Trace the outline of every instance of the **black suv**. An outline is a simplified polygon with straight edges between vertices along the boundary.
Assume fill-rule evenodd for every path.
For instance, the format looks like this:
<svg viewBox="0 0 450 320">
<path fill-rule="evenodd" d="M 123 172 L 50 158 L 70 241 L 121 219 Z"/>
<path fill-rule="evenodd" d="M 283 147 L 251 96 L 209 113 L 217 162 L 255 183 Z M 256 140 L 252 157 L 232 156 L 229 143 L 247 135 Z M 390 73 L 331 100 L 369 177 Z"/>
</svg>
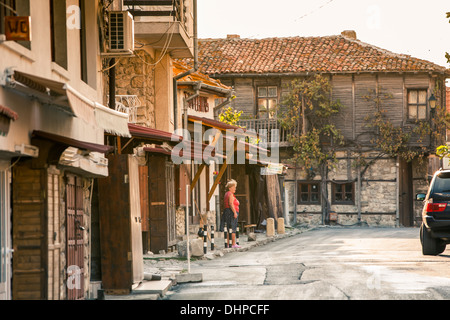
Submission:
<svg viewBox="0 0 450 320">
<path fill-rule="evenodd" d="M 427 194 L 416 194 L 416 200 L 423 201 L 424 205 L 422 213 L 422 224 L 420 230 L 420 239 L 422 246 L 422 253 L 425 255 L 438 255 L 444 251 L 447 243 L 450 243 L 450 170 L 443 170 L 441 169 L 435 173 L 431 181 Z"/>
</svg>

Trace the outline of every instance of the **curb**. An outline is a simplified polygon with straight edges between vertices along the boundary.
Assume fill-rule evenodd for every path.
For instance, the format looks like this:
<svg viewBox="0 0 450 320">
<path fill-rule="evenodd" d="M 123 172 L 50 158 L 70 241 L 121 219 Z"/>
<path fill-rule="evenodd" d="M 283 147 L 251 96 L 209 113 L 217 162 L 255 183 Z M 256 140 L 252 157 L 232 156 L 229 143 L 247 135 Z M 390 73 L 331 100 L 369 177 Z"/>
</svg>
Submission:
<svg viewBox="0 0 450 320">
<path fill-rule="evenodd" d="M 143 280 L 137 287 L 133 289 L 131 293 L 126 295 L 105 295 L 105 300 L 159 300 L 164 299 L 168 291 L 178 284 L 187 283 L 199 282 L 203 281 L 203 275 L 200 273 L 185 273 L 181 271 L 172 271 L 170 275 L 160 276 L 155 279 Z M 286 238 L 312 230 L 317 227 L 286 227 L 286 232 L 283 234 L 278 234 L 268 237 L 263 233 L 257 233 L 256 241 L 248 241 L 241 238 L 240 244 L 241 248 L 224 248 L 216 247 L 214 251 L 209 251 L 201 257 L 195 258 L 199 260 L 211 260 L 222 257 L 227 253 L 248 251 L 256 247 L 262 246 L 275 241 Z M 171 252 L 173 253 L 155 254 L 147 257 L 153 259 L 170 259 L 179 257 L 177 252 Z M 160 266 L 159 270 L 164 270 Z"/>
</svg>

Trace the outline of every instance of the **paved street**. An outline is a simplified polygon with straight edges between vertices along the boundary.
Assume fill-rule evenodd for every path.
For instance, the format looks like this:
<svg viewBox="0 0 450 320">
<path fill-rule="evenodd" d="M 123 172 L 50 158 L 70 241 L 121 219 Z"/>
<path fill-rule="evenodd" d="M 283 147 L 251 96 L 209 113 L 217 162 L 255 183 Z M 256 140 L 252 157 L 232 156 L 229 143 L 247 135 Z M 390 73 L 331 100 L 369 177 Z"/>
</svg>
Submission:
<svg viewBox="0 0 450 320">
<path fill-rule="evenodd" d="M 166 294 L 165 300 L 199 300 L 214 299 L 250 300 L 335 299 L 341 300 L 390 299 L 450 299 L 450 247 L 439 256 L 422 256 L 418 228 L 336 228 L 324 227 L 303 233 L 242 252 L 232 252 L 213 260 L 201 260 L 191 263 L 191 273 L 203 273 L 203 281 L 198 283 L 179 284 Z"/>
</svg>

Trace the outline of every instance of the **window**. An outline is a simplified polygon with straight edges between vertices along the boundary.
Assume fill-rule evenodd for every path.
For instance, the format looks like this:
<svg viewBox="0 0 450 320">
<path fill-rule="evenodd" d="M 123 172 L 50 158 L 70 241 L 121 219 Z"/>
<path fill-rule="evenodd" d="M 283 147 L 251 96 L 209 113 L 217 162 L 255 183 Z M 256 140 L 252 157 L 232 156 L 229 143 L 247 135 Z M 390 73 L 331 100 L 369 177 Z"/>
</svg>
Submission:
<svg viewBox="0 0 450 320">
<path fill-rule="evenodd" d="M 0 34 L 5 34 L 5 16 L 14 16 L 15 14 L 15 10 L 16 6 L 15 4 L 15 0 L 0 0 Z"/>
<path fill-rule="evenodd" d="M 30 16 L 30 0 L 0 0 L 0 34 L 5 34 L 5 16 Z M 27 48 L 27 49 L 31 49 L 31 41 L 16 41 L 21 45 Z"/>
<path fill-rule="evenodd" d="M 66 14 L 66 0 L 50 0 L 51 34 L 51 39 L 52 61 L 56 63 L 60 66 L 67 70 L 68 66 L 67 55 L 67 37 Z"/>
<path fill-rule="evenodd" d="M 80 7 L 80 57 L 81 75 L 81 79 L 86 83 L 88 83 L 88 73 L 87 50 L 87 39 L 86 16 L 86 7 L 85 0 L 81 0 L 79 1 Z"/>
<path fill-rule="evenodd" d="M 274 118 L 276 114 L 276 110 L 278 97 L 277 91 L 278 91 L 276 86 L 261 86 L 257 88 L 257 98 L 258 110 L 259 118 Z"/>
<path fill-rule="evenodd" d="M 332 186 L 332 192 L 333 196 L 332 200 L 333 204 L 354 204 L 354 183 L 333 183 Z"/>
<path fill-rule="evenodd" d="M 188 101 L 188 106 L 189 108 L 199 112 L 209 112 L 209 107 L 208 98 L 206 97 L 198 96 L 193 99 Z M 185 98 L 189 97 L 189 93 L 185 93 Z"/>
<path fill-rule="evenodd" d="M 298 184 L 297 201 L 298 204 L 320 204 L 320 184 L 318 183 L 299 182 Z"/>
<path fill-rule="evenodd" d="M 408 120 L 426 120 L 427 116 L 427 89 L 409 89 L 407 94 L 408 112 Z"/>
</svg>

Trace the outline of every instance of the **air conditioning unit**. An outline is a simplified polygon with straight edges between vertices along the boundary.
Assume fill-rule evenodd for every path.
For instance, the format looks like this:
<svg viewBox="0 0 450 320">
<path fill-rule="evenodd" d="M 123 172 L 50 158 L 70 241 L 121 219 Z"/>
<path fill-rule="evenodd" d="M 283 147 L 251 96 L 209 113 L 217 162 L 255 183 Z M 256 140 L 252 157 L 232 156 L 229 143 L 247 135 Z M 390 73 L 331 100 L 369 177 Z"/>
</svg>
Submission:
<svg viewBox="0 0 450 320">
<path fill-rule="evenodd" d="M 109 21 L 109 47 L 108 52 L 114 54 L 128 54 L 133 53 L 134 49 L 134 23 L 133 16 L 127 11 L 113 11 L 108 13 Z"/>
</svg>

